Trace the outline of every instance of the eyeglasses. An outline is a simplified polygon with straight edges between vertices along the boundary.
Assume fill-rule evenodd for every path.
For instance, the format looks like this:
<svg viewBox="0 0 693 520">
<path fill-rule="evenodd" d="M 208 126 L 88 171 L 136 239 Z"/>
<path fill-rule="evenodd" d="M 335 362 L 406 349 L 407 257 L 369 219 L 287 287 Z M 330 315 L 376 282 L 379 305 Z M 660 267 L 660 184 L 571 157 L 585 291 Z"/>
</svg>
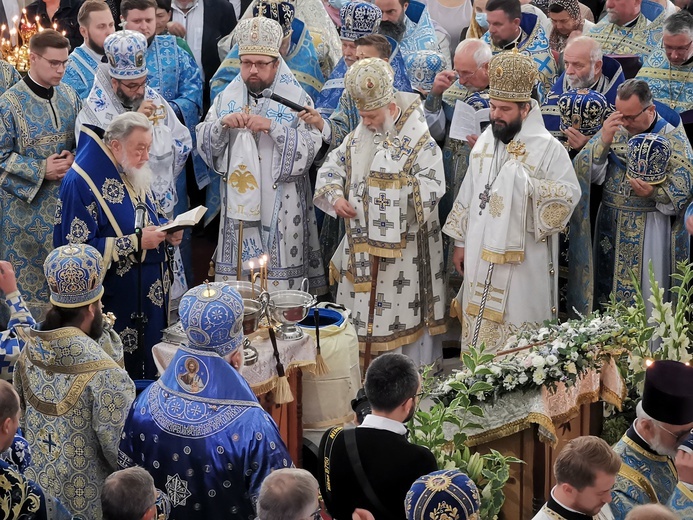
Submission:
<svg viewBox="0 0 693 520">
<path fill-rule="evenodd" d="M 458 74 L 458 79 L 468 78 L 474 75 L 481 67 L 482 66 L 477 66 L 477 68 L 470 72 L 466 71 L 460 71 L 456 70 L 457 76 Z"/>
<path fill-rule="evenodd" d="M 322 512 L 322 508 L 320 505 L 317 510 L 312 513 L 311 512 L 310 518 L 313 520 L 320 520 L 322 519 L 321 510 Z"/>
<path fill-rule="evenodd" d="M 684 431 L 679 433 L 680 434 L 676 434 L 672 432 L 666 428 L 661 424 L 657 422 L 655 424 L 664 431 L 669 434 L 676 439 L 677 442 L 679 442 L 686 438 L 688 436 L 693 434 L 693 429 Z"/>
<path fill-rule="evenodd" d="M 138 91 L 146 88 L 148 81 L 146 78 L 145 81 L 140 83 L 124 83 L 118 79 L 118 83 L 125 88 L 130 91 Z"/>
<path fill-rule="evenodd" d="M 271 59 L 273 60 L 262 62 L 260 61 L 256 62 L 245 60 L 241 60 L 240 63 L 241 67 L 247 69 L 251 69 L 254 67 L 259 71 L 263 71 L 272 64 L 277 61 L 277 58 Z"/>
<path fill-rule="evenodd" d="M 60 68 L 61 67 L 65 68 L 69 61 L 70 60 L 60 60 L 48 59 L 41 55 L 37 53 L 33 53 L 37 56 L 43 59 L 48 62 L 51 68 L 56 70 Z"/>
<path fill-rule="evenodd" d="M 673 53 L 684 53 L 688 51 L 693 44 L 693 40 L 691 40 L 687 45 L 678 47 L 674 47 L 666 45 L 662 42 L 662 47 L 666 52 Z"/>
<path fill-rule="evenodd" d="M 621 116 L 623 120 L 629 122 L 633 122 L 648 109 L 654 105 L 648 105 L 648 106 L 644 108 L 637 114 L 628 116 L 624 115 Z"/>
</svg>

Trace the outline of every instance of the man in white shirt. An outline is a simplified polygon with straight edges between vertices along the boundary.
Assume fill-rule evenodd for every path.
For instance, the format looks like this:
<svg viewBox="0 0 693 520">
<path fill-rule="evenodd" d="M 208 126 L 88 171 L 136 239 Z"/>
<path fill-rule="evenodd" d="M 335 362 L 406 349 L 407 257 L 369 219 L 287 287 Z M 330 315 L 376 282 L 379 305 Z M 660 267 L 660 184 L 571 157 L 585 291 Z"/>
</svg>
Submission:
<svg viewBox="0 0 693 520">
<path fill-rule="evenodd" d="M 554 464 L 554 472 L 556 483 L 547 502 L 532 520 L 579 520 L 608 519 L 613 518 L 605 505 L 611 502 L 611 491 L 621 464 L 621 459 L 602 438 L 592 436 L 584 436 L 572 440 L 561 450 Z"/>
</svg>

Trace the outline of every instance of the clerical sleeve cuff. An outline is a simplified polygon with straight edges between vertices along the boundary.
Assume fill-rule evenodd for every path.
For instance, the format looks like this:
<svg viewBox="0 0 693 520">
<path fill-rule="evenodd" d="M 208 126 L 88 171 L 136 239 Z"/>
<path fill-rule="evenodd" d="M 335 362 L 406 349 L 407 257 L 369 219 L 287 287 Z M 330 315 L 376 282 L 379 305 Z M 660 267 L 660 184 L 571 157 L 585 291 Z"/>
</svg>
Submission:
<svg viewBox="0 0 693 520">
<path fill-rule="evenodd" d="M 610 149 L 610 145 L 608 145 L 600 138 L 598 138 L 594 148 L 593 162 L 598 165 L 602 165 L 606 162 Z"/>
<path fill-rule="evenodd" d="M 330 205 L 334 206 L 337 200 L 341 198 L 345 198 L 342 190 L 338 188 L 328 189 L 325 193 L 325 197 Z"/>
<path fill-rule="evenodd" d="M 8 305 L 12 307 L 13 306 L 19 303 L 21 299 L 21 294 L 19 290 L 16 290 L 4 296 Z"/>
<path fill-rule="evenodd" d="M 455 240 L 454 245 L 457 248 L 464 248 L 465 246 L 465 242 L 463 241 Z"/>
<path fill-rule="evenodd" d="M 424 109 L 429 112 L 434 113 L 438 112 L 442 107 L 442 96 L 437 95 L 429 93 L 425 100 L 424 105 Z"/>
<path fill-rule="evenodd" d="M 323 142 L 329 144 L 331 141 L 332 133 L 331 122 L 328 120 L 324 120 L 324 123 L 323 128 L 321 133 Z"/>
</svg>

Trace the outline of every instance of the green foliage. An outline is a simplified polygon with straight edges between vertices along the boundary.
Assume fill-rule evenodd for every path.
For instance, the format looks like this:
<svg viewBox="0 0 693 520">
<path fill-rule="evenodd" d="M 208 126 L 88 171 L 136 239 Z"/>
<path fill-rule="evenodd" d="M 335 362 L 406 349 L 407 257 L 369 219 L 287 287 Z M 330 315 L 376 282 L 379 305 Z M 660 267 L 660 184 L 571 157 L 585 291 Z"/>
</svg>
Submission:
<svg viewBox="0 0 693 520">
<path fill-rule="evenodd" d="M 427 410 L 417 409 L 409 425 L 411 441 L 419 445 L 426 446 L 435 456 L 441 469 L 458 469 L 468 475 L 476 484 L 480 492 L 481 500 L 480 518 L 486 520 L 496 519 L 505 499 L 503 488 L 509 477 L 509 463 L 524 463 L 520 459 L 505 456 L 494 450 L 487 454 L 473 453 L 465 443 L 468 437 L 467 431 L 482 428 L 476 421 L 484 415 L 481 407 L 472 403 L 472 395 L 492 391 L 493 385 L 477 379 L 469 388 L 464 381 L 454 381 L 448 384 L 455 390 L 455 396 L 447 401 L 437 398 L 436 388 L 440 386 L 440 381 L 431 375 L 430 366 L 423 372 L 422 397 L 420 402 L 428 398 L 432 398 L 432 406 Z M 493 361 L 494 355 L 485 353 L 483 345 L 479 350 L 472 348 L 469 353 L 463 355 L 463 361 L 472 372 L 480 375 L 489 370 L 483 367 Z M 445 436 L 445 425 L 452 425 L 454 432 L 451 439 Z"/>
</svg>

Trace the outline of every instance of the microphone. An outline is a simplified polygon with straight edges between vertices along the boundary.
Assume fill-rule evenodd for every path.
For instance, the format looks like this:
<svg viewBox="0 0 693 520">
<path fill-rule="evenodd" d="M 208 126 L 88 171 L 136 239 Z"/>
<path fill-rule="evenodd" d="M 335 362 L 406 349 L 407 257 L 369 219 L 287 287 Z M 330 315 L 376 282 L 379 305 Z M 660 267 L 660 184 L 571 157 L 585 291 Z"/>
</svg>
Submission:
<svg viewBox="0 0 693 520">
<path fill-rule="evenodd" d="M 144 223 L 146 211 L 146 207 L 144 203 L 138 203 L 135 209 L 135 233 L 141 233 L 144 227 Z"/>
<path fill-rule="evenodd" d="M 306 108 L 288 99 L 273 93 L 271 89 L 267 88 L 261 92 L 262 97 L 271 99 L 276 102 L 286 106 L 291 109 L 298 112 L 306 110 Z"/>
</svg>

